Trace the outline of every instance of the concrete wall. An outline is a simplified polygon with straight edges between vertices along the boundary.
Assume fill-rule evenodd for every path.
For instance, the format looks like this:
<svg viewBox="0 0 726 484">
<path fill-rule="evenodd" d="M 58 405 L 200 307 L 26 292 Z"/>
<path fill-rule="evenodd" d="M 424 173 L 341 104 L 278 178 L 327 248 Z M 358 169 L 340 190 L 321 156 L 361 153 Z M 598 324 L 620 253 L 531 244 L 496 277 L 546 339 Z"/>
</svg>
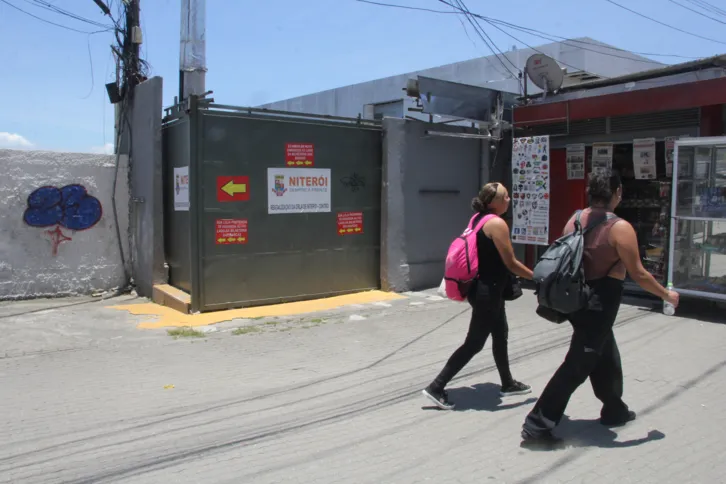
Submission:
<svg viewBox="0 0 726 484">
<path fill-rule="evenodd" d="M 384 118 L 382 216 L 381 279 L 383 289 L 401 292 L 438 286 L 442 279 L 446 253 L 451 242 L 465 227 L 473 213 L 469 202 L 478 192 L 481 181 L 488 181 L 489 141 L 444 137 L 426 137 L 425 130 L 431 130 L 458 133 L 466 132 L 463 128 L 392 118 Z"/>
<path fill-rule="evenodd" d="M 161 77 L 155 77 L 139 85 L 135 91 L 130 117 L 131 127 L 130 171 L 131 198 L 131 238 L 133 277 L 138 295 L 151 297 L 153 285 L 168 282 L 164 265 L 164 240 L 161 131 L 163 82 Z"/>
<path fill-rule="evenodd" d="M 402 92 L 407 80 L 418 75 L 514 93 L 520 93 L 519 82 L 508 73 L 494 56 L 471 59 L 471 60 L 384 78 L 267 104 L 261 107 L 270 109 L 317 114 L 353 117 L 363 113 L 364 105 L 395 101 L 400 99 L 406 94 Z M 553 43 L 540 46 L 536 49 L 561 62 L 562 66 L 572 73 L 579 69 L 604 77 L 612 77 L 662 67 L 662 64 L 612 47 L 589 38 L 571 40 L 568 44 Z M 522 71 L 527 58 L 536 52 L 530 48 L 505 52 L 506 57 Z M 529 88 L 530 95 L 541 91 L 530 83 Z M 614 54 L 621 57 L 615 57 L 606 54 Z"/>
<path fill-rule="evenodd" d="M 3 169 L 3 175 L 0 179 L 0 299 L 15 299 L 92 293 L 125 287 L 127 282 L 119 247 L 112 204 L 115 156 L 86 154 L 7 150 L 0 150 L 0 165 Z M 128 256 L 128 194 L 126 157 L 121 157 L 116 195 L 123 249 Z"/>
</svg>

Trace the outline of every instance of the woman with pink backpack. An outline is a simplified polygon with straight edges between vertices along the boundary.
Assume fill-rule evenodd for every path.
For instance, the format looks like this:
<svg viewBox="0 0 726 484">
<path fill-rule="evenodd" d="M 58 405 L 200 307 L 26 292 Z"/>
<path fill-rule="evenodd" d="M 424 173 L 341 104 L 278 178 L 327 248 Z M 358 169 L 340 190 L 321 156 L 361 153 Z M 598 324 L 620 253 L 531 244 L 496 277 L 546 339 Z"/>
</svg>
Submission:
<svg viewBox="0 0 726 484">
<path fill-rule="evenodd" d="M 472 201 L 472 208 L 476 213 L 461 238 L 462 249 L 466 246 L 470 254 L 476 253 L 479 271 L 473 275 L 474 280 L 465 282 L 446 276 L 446 291 L 450 298 L 458 300 L 466 299 L 473 308 L 468 332 L 464 343 L 454 352 L 433 382 L 423 390 L 423 394 L 440 408 L 446 410 L 454 410 L 454 404 L 449 401 L 445 387 L 484 346 L 488 336 L 492 334 L 494 359 L 501 379 L 501 396 L 523 395 L 531 392 L 531 387 L 517 381 L 512 376 L 509 365 L 508 352 L 508 326 L 505 309 L 505 291 L 512 286 L 512 274 L 527 279 L 532 279 L 532 271 L 516 259 L 510 238 L 509 226 L 501 217 L 508 210 L 511 199 L 503 184 L 494 182 L 484 185 L 477 196 Z M 473 269 L 475 264 L 469 263 L 466 249 L 453 254 L 454 243 L 447 259 L 447 275 L 452 263 L 450 259 L 464 257 L 464 268 Z M 450 295 L 452 284 L 461 294 Z M 467 245 L 475 240 L 475 251 Z"/>
</svg>

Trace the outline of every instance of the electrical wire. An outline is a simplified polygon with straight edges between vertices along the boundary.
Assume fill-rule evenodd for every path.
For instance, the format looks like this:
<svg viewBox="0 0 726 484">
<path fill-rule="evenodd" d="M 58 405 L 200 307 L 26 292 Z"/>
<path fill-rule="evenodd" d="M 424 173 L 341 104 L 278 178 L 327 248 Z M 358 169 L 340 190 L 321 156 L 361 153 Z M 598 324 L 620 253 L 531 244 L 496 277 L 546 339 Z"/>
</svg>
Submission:
<svg viewBox="0 0 726 484">
<path fill-rule="evenodd" d="M 25 2 L 40 8 L 80 21 L 99 28 L 106 29 L 112 28 L 110 26 L 88 19 L 56 6 L 44 0 L 25 0 Z"/>
<path fill-rule="evenodd" d="M 605 1 L 634 14 L 658 24 L 679 32 L 698 38 L 721 44 L 726 45 L 726 42 L 714 39 L 690 32 L 655 19 L 646 15 L 631 9 L 618 3 L 613 0 L 605 0 Z"/>
<path fill-rule="evenodd" d="M 718 15 L 726 16 L 726 11 L 723 10 L 704 0 L 686 0 L 686 1 L 711 13 Z"/>
<path fill-rule="evenodd" d="M 541 54 L 548 55 L 538 49 L 530 45 L 513 35 L 503 29 L 497 25 L 487 20 L 483 20 L 488 23 L 497 29 L 514 40 L 534 51 Z M 556 60 L 558 63 L 571 68 L 577 71 L 584 71 L 584 69 L 568 64 L 560 60 Z M 446 0 L 438 0 L 439 2 L 455 7 Z M 600 75 L 598 76 L 606 79 L 609 77 Z"/>
<path fill-rule="evenodd" d="M 604 49 L 622 52 L 626 54 L 634 54 L 642 56 L 661 57 L 668 57 L 695 60 L 701 58 L 694 56 L 686 56 L 675 54 L 670 54 L 632 51 L 616 47 L 583 40 L 565 37 L 522 26 L 494 18 L 470 12 L 474 17 L 526 33 L 535 37 L 554 42 L 559 42 L 572 47 L 604 55 L 640 62 L 652 63 L 652 60 L 645 59 L 641 59 L 613 54 L 570 44 L 572 42 L 577 44 L 588 45 Z M 432 9 L 381 2 L 370 0 L 353 0 L 361 3 L 365 3 L 378 6 L 417 11 L 421 11 L 440 14 L 453 14 L 460 15 L 458 11 Z"/>
<path fill-rule="evenodd" d="M 517 80 L 520 94 L 523 94 L 524 90 L 520 74 L 521 72 L 520 67 L 514 64 L 498 46 L 490 36 L 486 32 L 479 22 L 479 19 L 474 16 L 465 4 L 463 0 L 454 0 L 460 9 L 465 11 L 465 16 L 491 51 L 495 55 L 502 65 L 510 75 L 512 79 Z M 506 66 L 497 53 L 497 51 L 507 60 L 514 70 L 514 72 Z M 489 44 L 482 36 L 483 35 L 489 40 Z"/>
<path fill-rule="evenodd" d="M 675 0 L 667 0 L 670 2 L 683 8 L 699 15 L 724 25 L 726 25 L 726 22 L 723 21 L 710 16 L 690 7 L 687 6 L 680 3 Z"/>
<path fill-rule="evenodd" d="M 461 0 L 452 0 L 457 2 L 457 8 L 461 11 L 465 12 L 464 15 L 467 20 L 472 26 L 480 38 L 490 50 L 497 59 L 512 78 L 517 79 L 518 75 L 507 66 L 501 58 L 499 54 L 509 61 L 516 71 L 520 69 L 510 61 L 503 53 L 484 30 L 478 22 L 469 14 L 468 10 Z M 500 71 L 500 74 L 507 75 L 505 74 Z"/>
<path fill-rule="evenodd" d="M 71 31 L 88 35 L 91 35 L 110 31 L 111 29 L 102 30 L 89 32 L 80 30 L 50 21 L 43 18 L 35 15 L 11 3 L 7 0 L 0 0 L 0 2 L 5 4 L 16 10 L 36 19 L 48 24 L 52 25 Z"/>
</svg>

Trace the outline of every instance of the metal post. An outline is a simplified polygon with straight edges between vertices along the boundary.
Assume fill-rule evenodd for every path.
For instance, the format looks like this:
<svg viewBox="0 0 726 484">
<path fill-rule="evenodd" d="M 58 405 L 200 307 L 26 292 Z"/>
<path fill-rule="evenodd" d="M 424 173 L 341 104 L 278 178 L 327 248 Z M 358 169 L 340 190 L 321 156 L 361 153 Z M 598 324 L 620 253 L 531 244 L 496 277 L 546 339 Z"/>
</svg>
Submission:
<svg viewBox="0 0 726 484">
<path fill-rule="evenodd" d="M 206 92 L 205 79 L 207 69 L 206 64 L 206 0 L 181 0 L 181 24 L 180 47 L 180 101 L 186 99 L 190 94 L 201 95 Z"/>
</svg>

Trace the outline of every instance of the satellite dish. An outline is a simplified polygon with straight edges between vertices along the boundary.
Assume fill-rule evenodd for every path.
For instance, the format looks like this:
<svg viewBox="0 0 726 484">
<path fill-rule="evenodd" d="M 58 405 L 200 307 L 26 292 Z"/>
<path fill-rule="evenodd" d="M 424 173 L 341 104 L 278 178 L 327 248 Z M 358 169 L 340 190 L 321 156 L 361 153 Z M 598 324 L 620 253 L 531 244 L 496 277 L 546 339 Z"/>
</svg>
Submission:
<svg viewBox="0 0 726 484">
<path fill-rule="evenodd" d="M 538 53 L 529 57 L 526 63 L 526 71 L 529 77 L 535 85 L 541 89 L 546 93 L 558 90 L 562 85 L 564 81 L 564 74 L 562 70 L 554 59 L 543 54 Z"/>
</svg>

